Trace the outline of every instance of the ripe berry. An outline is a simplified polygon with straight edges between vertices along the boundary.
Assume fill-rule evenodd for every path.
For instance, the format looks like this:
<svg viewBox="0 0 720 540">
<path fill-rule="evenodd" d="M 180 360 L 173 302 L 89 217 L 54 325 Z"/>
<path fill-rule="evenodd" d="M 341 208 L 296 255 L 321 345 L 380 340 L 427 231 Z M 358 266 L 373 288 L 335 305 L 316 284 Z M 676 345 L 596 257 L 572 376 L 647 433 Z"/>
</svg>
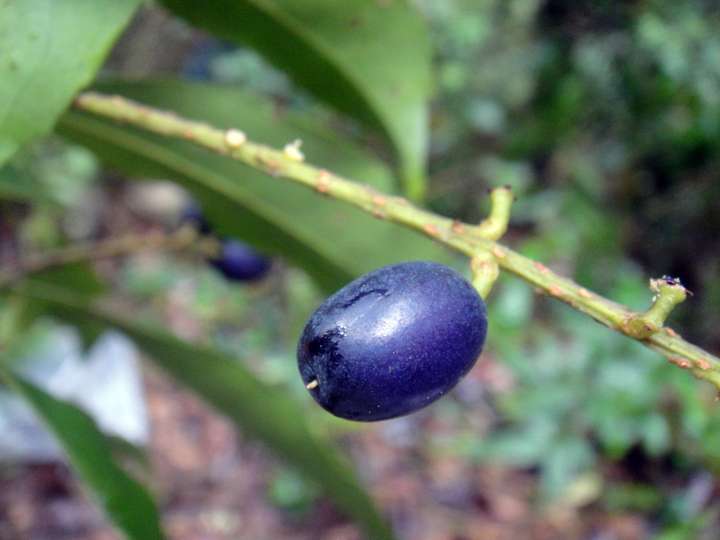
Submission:
<svg viewBox="0 0 720 540">
<path fill-rule="evenodd" d="M 227 239 L 222 242 L 220 255 L 216 258 L 211 260 L 211 264 L 221 272 L 228 280 L 235 281 L 252 281 L 259 280 L 267 274 L 271 266 L 271 261 L 251 247 L 241 242 L 231 239 Z"/>
<path fill-rule="evenodd" d="M 430 262 L 408 262 L 380 268 L 352 282 L 327 299 L 312 315 L 305 328 L 298 344 L 298 364 L 302 379 L 316 401 L 334 415 L 351 420 L 366 421 L 384 420 L 413 412 L 429 404 L 453 388 L 475 363 L 485 341 L 487 322 L 485 304 L 473 287 L 455 271 L 443 265 Z"/>
<path fill-rule="evenodd" d="M 224 239 L 221 243 L 221 253 L 216 257 L 208 261 L 224 275 L 226 279 L 233 281 L 252 281 L 259 280 L 267 274 L 271 266 L 272 261 L 245 243 L 232 239 Z M 194 203 L 187 206 L 181 215 L 181 223 L 188 224 L 192 226 L 201 234 L 206 236 L 212 234 L 212 230 L 200 207 Z"/>
</svg>

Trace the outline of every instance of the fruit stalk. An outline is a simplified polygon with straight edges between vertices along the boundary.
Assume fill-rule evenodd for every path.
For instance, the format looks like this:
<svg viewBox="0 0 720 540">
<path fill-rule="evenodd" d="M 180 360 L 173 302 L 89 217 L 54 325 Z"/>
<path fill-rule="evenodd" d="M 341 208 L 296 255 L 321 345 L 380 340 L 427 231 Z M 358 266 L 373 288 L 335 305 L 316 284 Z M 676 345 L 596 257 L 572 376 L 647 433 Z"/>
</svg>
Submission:
<svg viewBox="0 0 720 540">
<path fill-rule="evenodd" d="M 646 336 L 640 336 L 628 328 L 627 321 L 640 318 L 644 315 L 594 293 L 574 282 L 557 274 L 541 263 L 532 260 L 495 241 L 504 232 L 509 214 L 510 190 L 493 192 L 495 212 L 481 225 L 466 224 L 443 217 L 413 205 L 406 199 L 381 193 L 370 187 L 344 178 L 327 170 L 309 165 L 295 156 L 249 140 L 238 129 L 222 130 L 201 122 L 184 119 L 171 112 L 154 109 L 122 97 L 89 92 L 80 95 L 75 101 L 75 108 L 167 136 L 180 138 L 246 164 L 271 175 L 305 185 L 321 194 L 354 205 L 375 216 L 416 230 L 472 258 L 490 253 L 499 267 L 530 283 L 539 292 L 555 298 L 588 315 L 600 323 L 637 340 L 667 357 L 674 364 L 690 370 L 696 377 L 710 382 L 720 390 L 720 359 L 706 351 L 686 341 L 670 328 L 662 327 Z"/>
</svg>

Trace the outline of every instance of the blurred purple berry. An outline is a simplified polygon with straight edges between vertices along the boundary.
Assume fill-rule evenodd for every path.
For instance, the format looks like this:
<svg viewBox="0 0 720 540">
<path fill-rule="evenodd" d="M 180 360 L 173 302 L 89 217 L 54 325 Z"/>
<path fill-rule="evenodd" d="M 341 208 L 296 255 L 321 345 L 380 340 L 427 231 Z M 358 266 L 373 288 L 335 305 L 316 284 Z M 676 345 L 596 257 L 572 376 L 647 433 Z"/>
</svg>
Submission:
<svg viewBox="0 0 720 540">
<path fill-rule="evenodd" d="M 222 250 L 220 256 L 211 260 L 211 264 L 223 274 L 228 280 L 235 281 L 254 281 L 262 278 L 269 272 L 271 265 L 271 260 L 248 245 L 242 242 L 230 239 L 227 239 L 222 241 Z"/>
</svg>

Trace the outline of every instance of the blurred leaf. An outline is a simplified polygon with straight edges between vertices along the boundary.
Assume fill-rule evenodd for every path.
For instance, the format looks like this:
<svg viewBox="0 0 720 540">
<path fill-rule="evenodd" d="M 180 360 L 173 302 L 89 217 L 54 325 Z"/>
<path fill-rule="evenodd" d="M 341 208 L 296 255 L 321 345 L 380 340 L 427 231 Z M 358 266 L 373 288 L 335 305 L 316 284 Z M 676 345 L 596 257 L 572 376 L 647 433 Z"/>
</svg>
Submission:
<svg viewBox="0 0 720 540">
<path fill-rule="evenodd" d="M 146 475 L 151 473 L 152 467 L 149 454 L 146 448 L 132 442 L 120 436 L 110 434 L 106 434 L 105 437 L 113 457 L 131 472 L 137 471 L 141 474 Z"/>
<path fill-rule="evenodd" d="M 382 130 L 395 147 L 403 170 L 403 177 L 411 196 L 422 196 L 424 189 L 425 162 L 427 147 L 427 103 L 430 92 L 431 47 L 425 26 L 419 14 L 405 1 L 381 2 L 374 0 L 306 0 L 302 2 L 283 0 L 217 0 L 202 3 L 186 0 L 163 0 L 164 4 L 194 25 L 204 28 L 220 37 L 251 46 L 288 74 L 300 85 L 340 110 Z"/>
<path fill-rule="evenodd" d="M 274 474 L 268 488 L 268 496 L 272 504 L 287 511 L 295 513 L 303 513 L 309 510 L 316 496 L 313 486 L 309 486 L 302 476 L 298 475 L 295 471 L 286 468 L 282 468 Z"/>
<path fill-rule="evenodd" d="M 283 254 L 305 269 L 327 290 L 336 289 L 352 278 L 383 265 L 410 259 L 447 260 L 447 252 L 429 240 L 409 230 L 374 218 L 366 213 L 339 202 L 325 199 L 305 187 L 282 180 L 275 180 L 239 162 L 212 154 L 187 142 L 160 137 L 133 128 L 72 111 L 61 120 L 60 132 L 89 147 L 108 163 L 131 175 L 177 179 L 200 200 L 210 220 L 220 233 L 242 238 L 262 249 Z M 269 101 L 226 87 L 178 82 L 103 84 L 100 90 L 121 94 L 154 106 L 171 109 L 190 118 L 205 120 L 219 127 L 239 126 L 257 141 L 279 146 L 297 138 L 302 139 L 304 152 L 310 160 L 326 168 L 385 190 L 392 180 L 384 165 L 305 114 L 278 113 Z"/>
<path fill-rule="evenodd" d="M 505 328 L 521 328 L 527 325 L 531 314 L 534 302 L 533 291 L 527 284 L 517 280 L 505 280 L 492 300 L 492 313 L 493 321 Z"/>
<path fill-rule="evenodd" d="M 565 488 L 559 501 L 559 506 L 566 509 L 583 507 L 597 500 L 603 492 L 603 484 L 602 477 L 596 472 L 587 471 L 574 477 Z M 588 448 L 588 455 L 592 455 L 592 451 Z"/>
<path fill-rule="evenodd" d="M 642 439 L 645 447 L 649 454 L 653 456 L 657 456 L 661 455 L 668 450 L 671 442 L 671 435 L 669 426 L 664 416 L 658 413 L 653 413 L 648 416 L 642 424 Z"/>
<path fill-rule="evenodd" d="M 25 322 L 28 300 L 22 297 L 14 295 L 9 295 L 5 297 L 0 296 L 0 343 L 5 354 L 0 356 L 0 364 L 7 361 L 12 357 L 16 341 L 22 337 L 22 330 L 27 326 Z"/>
<path fill-rule="evenodd" d="M 76 296 L 89 300 L 98 296 L 104 292 L 105 288 L 89 262 L 76 262 L 43 270 L 32 274 L 31 278 L 35 281 L 44 283 L 59 287 L 72 292 Z M 103 328 L 92 320 L 87 320 L 77 324 L 76 326 L 84 348 L 88 349 L 102 332 Z M 42 301 L 31 300 L 26 304 L 23 316 L 23 327 L 25 327 L 47 312 L 47 308 Z"/>
<path fill-rule="evenodd" d="M 19 202 L 37 202 L 48 203 L 52 201 L 45 189 L 37 179 L 33 178 L 29 175 L 24 174 L 11 164 L 4 167 L 0 168 L 0 200 L 7 200 Z"/>
<path fill-rule="evenodd" d="M 655 536 L 655 540 L 696 540 L 700 538 L 713 538 L 716 534 L 716 521 L 718 517 L 716 509 L 711 509 L 697 516 L 687 519 L 679 519 L 677 523 L 673 523 L 662 530 Z"/>
<path fill-rule="evenodd" d="M 518 467 L 527 467 L 540 462 L 550 449 L 556 434 L 557 428 L 545 419 L 538 417 L 535 421 L 524 426 L 524 429 L 516 429 L 500 430 L 489 439 L 482 441 L 475 439 L 471 452 L 480 460 L 498 462 Z"/>
<path fill-rule="evenodd" d="M 664 499 L 662 493 L 658 490 L 656 486 L 649 486 L 641 484 L 631 483 L 624 484 L 618 483 L 619 484 L 607 487 L 603 496 L 603 502 L 611 512 L 618 513 L 621 511 L 635 511 L 648 512 L 654 510 L 663 503 Z"/>
<path fill-rule="evenodd" d="M 575 478 L 583 471 L 593 465 L 594 454 L 588 442 L 580 438 L 567 437 L 556 440 L 554 446 L 542 457 L 542 470 L 541 487 L 545 493 L 551 497 L 563 496 L 566 490 L 571 486 Z"/>
<path fill-rule="evenodd" d="M 72 290 L 74 294 L 81 295 L 86 298 L 91 298 L 100 295 L 105 289 L 104 285 L 97 275 L 89 262 L 85 261 L 81 262 L 75 262 L 42 270 L 32 274 L 32 279 L 38 281 Z"/>
<path fill-rule="evenodd" d="M 95 156 L 85 148 L 64 143 L 59 137 L 47 137 L 42 140 L 25 145 L 4 167 L 0 168 L 0 197 L 18 201 L 33 202 L 47 211 L 78 206 L 87 195 L 92 181 L 96 178 L 99 167 Z M 57 217 L 55 212 L 49 213 L 53 218 Z"/>
<path fill-rule="evenodd" d="M 76 262 L 53 267 L 49 267 L 26 276 L 36 281 L 62 287 L 67 290 L 71 290 L 74 295 L 89 299 L 96 297 L 104 292 L 105 287 L 96 274 L 89 262 Z M 22 285 L 18 285 L 13 283 L 7 298 L 8 303 L 0 318 L 0 342 L 7 345 L 23 337 L 23 333 L 35 322 L 46 313 L 47 309 L 44 303 L 38 300 L 25 298 L 12 294 L 14 287 Z M 89 320 L 82 324 L 78 324 L 77 328 L 84 347 L 88 348 L 93 343 L 103 328 Z M 1 338 L 5 335 L 12 335 L 13 340 Z M 0 293 L 6 292 L 0 285 Z"/>
<path fill-rule="evenodd" d="M 21 145 L 38 136 L 50 131 L 58 116 L 69 104 L 74 94 L 92 79 L 110 47 L 139 4 L 140 0 L 26 0 L 21 1 L 1 0 L 0 5 L 0 164 L 7 160 Z"/>
<path fill-rule="evenodd" d="M 263 383 L 234 358 L 211 348 L 191 345 L 163 332 L 143 327 L 127 319 L 111 314 L 108 310 L 82 302 L 60 289 L 36 283 L 27 283 L 23 293 L 52 305 L 55 312 L 65 320 L 76 321 L 90 320 L 117 328 L 127 334 L 149 357 L 154 363 L 192 390 L 232 420 L 237 426 L 261 440 L 310 479 L 318 483 L 339 507 L 365 527 L 369 537 L 380 540 L 393 537 L 368 496 L 358 483 L 350 467 L 339 456 L 331 445 L 314 435 L 302 416 L 300 406 L 283 392 Z"/>
<path fill-rule="evenodd" d="M 70 462 L 83 480 L 89 487 L 113 523 L 131 539 L 144 540 L 160 539 L 164 537 L 160 527 L 159 516 L 154 502 L 146 490 L 122 470 L 111 457 L 110 448 L 107 441 L 94 422 L 86 413 L 70 403 L 57 399 L 30 383 L 6 371 L 0 371 L 0 375 L 21 394 L 56 437 L 64 449 Z"/>
</svg>

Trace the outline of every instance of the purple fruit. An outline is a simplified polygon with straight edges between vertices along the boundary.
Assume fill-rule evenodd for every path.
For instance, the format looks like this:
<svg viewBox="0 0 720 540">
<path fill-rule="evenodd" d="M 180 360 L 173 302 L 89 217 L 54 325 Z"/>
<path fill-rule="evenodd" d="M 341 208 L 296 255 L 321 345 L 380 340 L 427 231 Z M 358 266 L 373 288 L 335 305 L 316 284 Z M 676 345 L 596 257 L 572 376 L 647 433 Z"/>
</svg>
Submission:
<svg viewBox="0 0 720 540">
<path fill-rule="evenodd" d="M 457 272 L 443 265 L 430 262 L 408 262 L 378 269 L 352 282 L 327 299 L 312 315 L 298 343 L 298 364 L 302 379 L 316 401 L 334 415 L 351 420 L 366 421 L 382 420 L 408 414 L 426 406 L 451 390 L 471 368 L 480 354 L 486 337 L 487 323 L 485 304 L 473 287 Z"/>
<path fill-rule="evenodd" d="M 222 242 L 220 255 L 216 258 L 211 260 L 211 264 L 223 274 L 228 280 L 235 281 L 253 281 L 261 279 L 267 274 L 271 266 L 271 260 L 248 245 L 239 241 L 227 239 Z"/>
<path fill-rule="evenodd" d="M 240 241 L 232 239 L 222 239 L 221 244 L 221 253 L 216 257 L 208 261 L 227 278 L 232 281 L 254 281 L 263 278 L 268 272 L 271 266 L 271 260 L 248 245 Z M 192 202 L 184 210 L 181 216 L 181 223 L 192 225 L 201 235 L 212 235 L 212 229 L 199 206 Z"/>
</svg>

